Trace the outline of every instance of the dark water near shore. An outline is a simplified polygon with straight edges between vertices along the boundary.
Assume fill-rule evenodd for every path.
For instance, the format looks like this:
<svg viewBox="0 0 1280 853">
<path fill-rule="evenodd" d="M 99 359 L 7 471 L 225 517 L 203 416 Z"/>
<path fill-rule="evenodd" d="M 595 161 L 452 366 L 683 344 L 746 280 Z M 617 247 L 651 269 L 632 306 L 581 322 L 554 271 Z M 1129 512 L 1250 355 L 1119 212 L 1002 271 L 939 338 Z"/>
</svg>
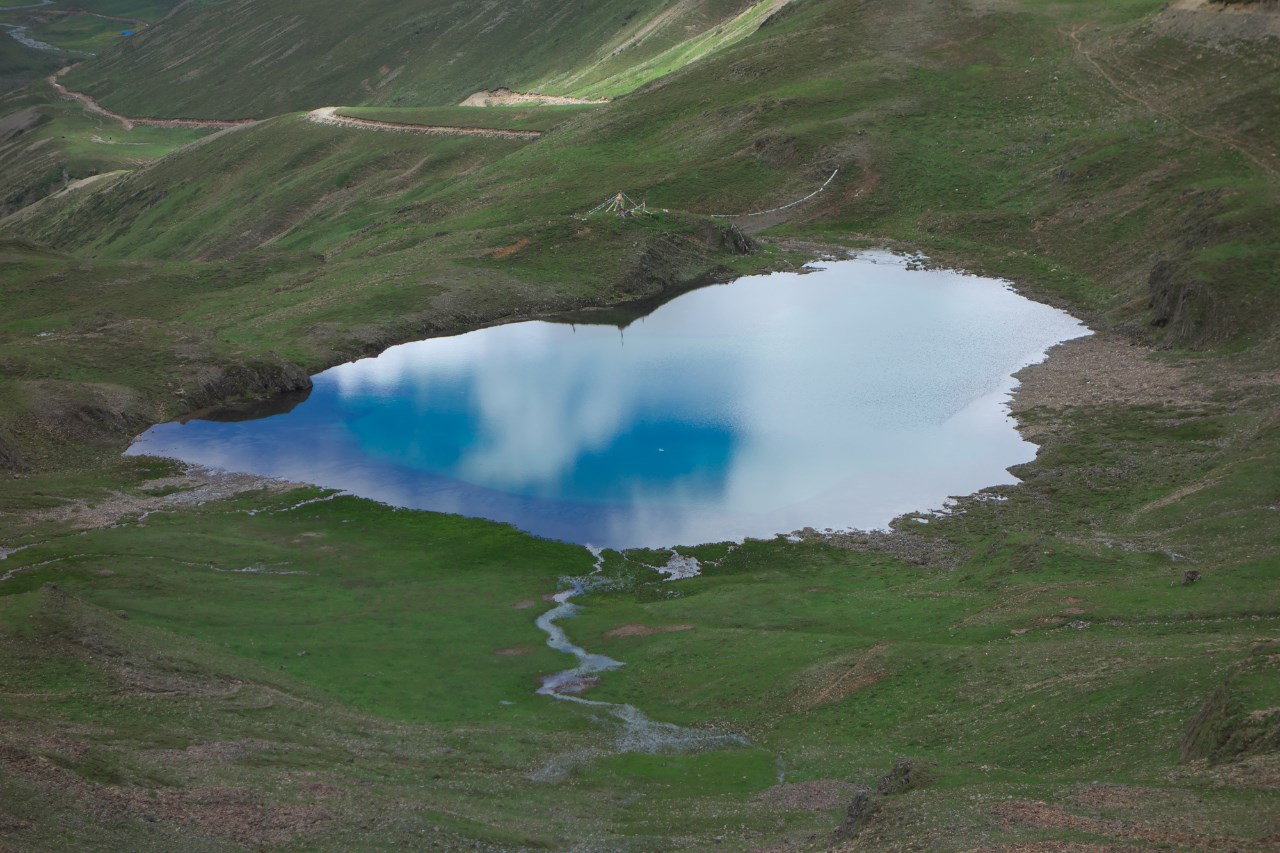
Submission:
<svg viewBox="0 0 1280 853">
<path fill-rule="evenodd" d="M 824 264 L 811 273 L 758 276 L 686 293 L 626 327 L 533 321 L 403 345 L 317 375 L 311 395 L 286 413 L 245 421 L 203 420 L 157 425 L 140 437 L 129 452 L 169 456 L 220 468 L 311 482 L 398 505 L 508 521 L 536 534 L 607 547 L 656 546 L 772 535 L 806 526 L 877 528 L 902 512 L 940 507 L 947 497 L 1015 480 L 1005 469 L 1034 458 L 1035 447 L 1021 440 L 1003 406 L 1015 372 L 1061 341 L 1088 333 L 1080 323 L 1059 310 L 1029 301 L 997 281 L 942 271 L 910 271 L 902 259 L 879 254 Z"/>
</svg>

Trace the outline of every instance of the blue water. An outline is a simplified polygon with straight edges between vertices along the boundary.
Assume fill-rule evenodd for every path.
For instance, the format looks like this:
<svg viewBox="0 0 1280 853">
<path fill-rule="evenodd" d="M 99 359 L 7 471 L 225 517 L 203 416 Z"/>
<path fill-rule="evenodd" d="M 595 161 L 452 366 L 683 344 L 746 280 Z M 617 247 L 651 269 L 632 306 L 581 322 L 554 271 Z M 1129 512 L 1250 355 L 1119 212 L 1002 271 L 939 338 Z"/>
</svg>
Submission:
<svg viewBox="0 0 1280 853">
<path fill-rule="evenodd" d="M 168 456 L 220 468 L 317 483 L 396 505 L 503 520 L 540 535 L 604 547 L 658 546 L 770 536 L 804 527 L 877 528 L 906 511 L 939 508 L 948 497 L 1015 480 L 1006 468 L 1033 459 L 1036 448 L 1019 437 L 1004 405 L 1016 370 L 1041 359 L 1051 345 L 1089 332 L 1068 314 L 1021 297 L 1001 282 L 945 271 L 913 271 L 900 259 L 880 253 L 820 265 L 808 272 L 756 276 L 683 294 L 626 327 L 529 321 L 413 343 L 322 372 L 309 397 L 286 414 L 238 422 L 199 420 L 157 425 L 138 438 L 129 453 Z"/>
</svg>

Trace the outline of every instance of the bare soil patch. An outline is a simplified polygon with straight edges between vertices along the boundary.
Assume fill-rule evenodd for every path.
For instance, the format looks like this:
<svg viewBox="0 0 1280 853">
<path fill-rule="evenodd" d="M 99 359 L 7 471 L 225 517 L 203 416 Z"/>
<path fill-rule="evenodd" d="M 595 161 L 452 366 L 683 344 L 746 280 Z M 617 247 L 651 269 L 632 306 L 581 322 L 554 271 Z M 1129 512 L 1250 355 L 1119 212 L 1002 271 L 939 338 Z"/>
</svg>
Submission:
<svg viewBox="0 0 1280 853">
<path fill-rule="evenodd" d="M 1208 0 L 1174 0 L 1153 21 L 1153 30 L 1160 35 L 1176 35 L 1217 44 L 1234 41 L 1249 41 L 1280 40 L 1280 2 L 1268 0 L 1246 4 L 1221 3 Z"/>
<path fill-rule="evenodd" d="M 487 107 L 529 105 L 572 105 L 601 104 L 610 102 L 607 98 L 588 99 L 549 95 L 530 92 L 518 92 L 505 87 L 499 87 L 492 90 L 483 90 L 472 94 L 459 104 L 460 106 L 475 107 Z"/>
<path fill-rule="evenodd" d="M 856 786 L 846 780 L 826 779 L 795 783 L 782 783 L 769 788 L 756 795 L 755 802 L 770 807 L 780 809 L 822 811 L 838 809 L 846 807 L 856 791 Z"/>
<path fill-rule="evenodd" d="M 805 528 L 791 534 L 803 540 L 820 541 L 838 548 L 863 553 L 889 554 L 911 564 L 948 569 L 954 569 L 967 558 L 967 554 L 948 541 L 936 538 L 927 538 L 907 531 L 860 531 L 856 530 L 838 531 L 829 530 L 819 531 L 813 528 Z"/>
<path fill-rule="evenodd" d="M 1059 831 L 1080 832 L 1127 841 L 1135 841 L 1187 850 L 1211 851 L 1241 849 L 1258 850 L 1280 850 L 1280 842 L 1269 839 L 1250 840 L 1197 834 L 1151 821 L 1105 820 L 1068 813 L 1060 807 L 1039 801 L 1011 800 L 994 805 L 992 812 L 1006 828 L 1026 826 Z"/>
<path fill-rule="evenodd" d="M 530 240 L 527 238 L 522 238 L 509 245 L 497 248 L 491 251 L 491 255 L 496 258 L 506 258 L 520 251 L 530 245 Z"/>
<path fill-rule="evenodd" d="M 1205 778 L 1222 787 L 1266 789 L 1280 790 L 1280 754 L 1271 753 L 1247 757 L 1235 762 L 1211 766 L 1203 760 L 1189 762 L 1181 767 L 1169 777 L 1174 781 L 1183 781 L 1187 776 Z"/>
<path fill-rule="evenodd" d="M 7 138 L 35 127 L 39 123 L 41 116 L 39 110 L 35 107 L 27 107 L 0 118 L 0 138 Z"/>
<path fill-rule="evenodd" d="M 1009 844 L 976 848 L 975 853 L 1147 853 L 1150 847 L 1119 846 L 1112 844 L 1104 844 L 1058 841 L 1043 841 L 1039 842 Z"/>
<path fill-rule="evenodd" d="M 844 699 L 878 682 L 889 674 L 888 670 L 883 664 L 887 644 L 878 643 L 860 655 L 850 656 L 809 669 L 801 676 L 800 685 L 793 694 L 792 703 L 795 710 L 804 710 Z"/>
<path fill-rule="evenodd" d="M 1209 398 L 1212 391 L 1190 376 L 1188 368 L 1151 359 L 1153 351 L 1133 344 L 1116 335 L 1097 334 L 1065 342 L 1051 349 L 1045 361 L 1014 374 L 1020 383 L 1011 400 L 1010 409 L 1014 415 L 1038 407 L 1060 407 L 1118 403 L 1131 405 L 1180 404 L 1200 402 Z"/>
<path fill-rule="evenodd" d="M 641 637 L 659 634 L 681 632 L 694 630 L 696 626 L 689 624 L 680 624 L 661 626 L 650 626 L 640 623 L 631 623 L 611 630 L 604 633 L 604 638 Z"/>
<path fill-rule="evenodd" d="M 78 499 L 59 507 L 34 513 L 28 519 L 32 521 L 55 521 L 64 523 L 77 530 L 95 529 L 114 525 L 127 516 L 145 517 L 149 513 L 187 509 L 212 501 L 227 499 L 247 492 L 264 490 L 270 493 L 282 493 L 305 487 L 305 484 L 244 474 L 223 472 L 193 465 L 178 475 L 146 481 L 136 493 L 117 492 L 95 503 Z"/>
<path fill-rule="evenodd" d="M 0 743 L 0 767 L 2 771 L 46 789 L 68 795 L 85 804 L 104 819 L 139 819 L 177 823 L 252 847 L 286 843 L 296 835 L 317 830 L 332 820 L 330 812 L 315 805 L 265 802 L 247 789 L 227 787 L 155 789 L 96 784 L 56 765 L 49 759 L 16 746 Z"/>
</svg>

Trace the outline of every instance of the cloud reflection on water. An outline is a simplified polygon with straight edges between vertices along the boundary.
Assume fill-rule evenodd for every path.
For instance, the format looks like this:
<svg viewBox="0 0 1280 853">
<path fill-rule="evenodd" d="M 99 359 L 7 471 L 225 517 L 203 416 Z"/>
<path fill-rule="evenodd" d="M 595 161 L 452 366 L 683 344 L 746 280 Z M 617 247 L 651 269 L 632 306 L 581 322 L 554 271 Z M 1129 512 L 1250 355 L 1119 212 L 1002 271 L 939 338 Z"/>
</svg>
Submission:
<svg viewBox="0 0 1280 853">
<path fill-rule="evenodd" d="M 146 433 L 131 452 L 161 453 L 217 466 L 313 481 L 396 504 L 508 520 L 540 534 L 612 546 L 653 545 L 770 535 L 803 526 L 876 527 L 902 512 L 939 506 L 948 496 L 1014 480 L 1005 468 L 1033 459 L 1035 448 L 1020 439 L 1002 405 L 1015 372 L 1055 343 L 1088 332 L 1066 313 L 1023 299 L 999 282 L 942 271 L 914 272 L 884 254 L 868 259 L 833 262 L 816 272 L 753 277 L 684 294 L 627 328 L 528 322 L 403 345 L 318 375 L 312 396 L 289 415 L 241 424 L 163 424 Z"/>
</svg>

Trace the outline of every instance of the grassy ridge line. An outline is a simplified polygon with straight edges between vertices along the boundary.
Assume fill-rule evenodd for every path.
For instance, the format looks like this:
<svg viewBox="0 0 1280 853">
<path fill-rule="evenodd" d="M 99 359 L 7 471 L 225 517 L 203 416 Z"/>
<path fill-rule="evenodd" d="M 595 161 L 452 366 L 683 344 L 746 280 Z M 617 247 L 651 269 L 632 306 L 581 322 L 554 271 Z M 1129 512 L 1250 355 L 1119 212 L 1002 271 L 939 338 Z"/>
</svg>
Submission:
<svg viewBox="0 0 1280 853">
<path fill-rule="evenodd" d="M 733 17 L 704 32 L 670 45 L 655 55 L 641 59 L 632 55 L 635 50 L 648 42 L 647 38 L 625 39 L 626 43 L 613 49 L 606 58 L 568 73 L 550 77 L 534 84 L 535 90 L 561 92 L 583 98 L 618 97 L 738 42 L 750 35 L 768 18 L 786 6 L 792 0 L 757 0 Z"/>
<path fill-rule="evenodd" d="M 528 83 L 588 58 L 601 46 L 648 19 L 674 11 L 669 31 L 686 38 L 711 28 L 739 11 L 737 0 L 664 0 L 636 6 L 616 0 L 565 3 L 544 0 L 512 7 L 480 7 L 457 0 L 440 0 L 427 6 L 395 1 L 370 10 L 336 2 L 300 4 L 297 0 L 267 6 L 249 0 L 187 7 L 71 76 L 71 83 L 120 113 L 205 116 L 215 118 L 270 115 L 333 104 L 384 104 L 400 106 L 456 103 L 478 90 L 507 86 L 521 91 L 533 88 Z M 661 38 L 628 53 L 630 62 L 641 62 L 670 43 Z M 263 75 L 270 75 L 271 86 L 258 85 Z"/>
<path fill-rule="evenodd" d="M 1251 119 L 1233 133 L 1253 150 L 1271 152 L 1280 129 L 1269 95 L 1280 73 L 1268 52 L 1247 46 L 1219 55 L 1189 52 L 1182 43 L 1152 36 L 1141 25 L 1159 4 L 1135 1 L 1101 10 L 1030 5 L 974 17 L 934 2 L 893 9 L 871 6 L 850 17 L 841 3 L 805 3 L 749 39 L 632 97 L 564 123 L 535 146 L 491 159 L 458 181 L 417 185 L 389 195 L 387 182 L 414 148 L 381 166 L 371 158 L 340 151 L 321 155 L 323 137 L 304 140 L 294 131 L 280 141 L 325 157 L 336 175 L 368 175 L 344 190 L 354 207 L 331 218 L 302 219 L 285 246 L 307 251 L 366 253 L 406 246 L 405 262 L 478 236 L 492 248 L 530 239 L 530 249 L 511 257 L 523 274 L 544 281 L 559 262 L 530 232 L 621 188 L 660 207 L 708 212 L 763 209 L 804 195 L 841 165 L 841 180 L 821 198 L 790 213 L 789 226 L 798 233 L 881 235 L 998 259 L 1006 275 L 1030 272 L 1079 306 L 1128 314 L 1136 326 L 1157 319 L 1168 342 L 1200 344 L 1264 338 L 1276 289 L 1265 284 L 1276 263 L 1277 183 L 1230 147 L 1185 130 L 1224 126 L 1237 114 Z M 222 162 L 169 163 L 153 172 L 156 192 L 176 180 L 225 200 L 224 211 L 201 205 L 172 207 L 166 220 L 201 235 L 186 251 L 243 252 L 257 212 L 244 199 L 277 180 L 221 145 Z M 141 229 L 118 231 L 140 199 L 130 195 L 23 227 L 20 234 L 39 241 L 121 257 L 154 252 L 155 237 Z M 293 217 L 326 202 L 329 184 L 289 185 Z M 1093 65 L 1100 62 L 1163 111 L 1156 113 L 1119 95 Z M 212 185 L 216 174 L 236 174 L 240 191 Z M 573 244 L 594 256 L 598 247 L 584 234 Z M 1139 316 L 1144 293 L 1159 316 Z M 360 236 L 342 245 L 334 238 L 344 230 Z M 1097 24 L 1071 39 L 1084 20 Z M 1109 281 L 1107 288 L 1089 287 L 1088 279 Z"/>
</svg>

